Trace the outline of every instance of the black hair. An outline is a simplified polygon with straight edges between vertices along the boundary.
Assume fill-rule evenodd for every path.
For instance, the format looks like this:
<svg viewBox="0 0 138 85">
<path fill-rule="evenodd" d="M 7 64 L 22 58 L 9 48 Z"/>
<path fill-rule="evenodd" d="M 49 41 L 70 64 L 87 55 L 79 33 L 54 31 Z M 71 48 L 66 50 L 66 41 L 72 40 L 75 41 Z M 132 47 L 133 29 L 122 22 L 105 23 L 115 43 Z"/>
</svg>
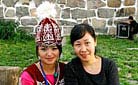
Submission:
<svg viewBox="0 0 138 85">
<path fill-rule="evenodd" d="M 133 16 L 129 16 L 129 18 L 127 19 L 133 20 Z"/>
<path fill-rule="evenodd" d="M 88 24 L 84 23 L 80 24 L 75 25 L 71 31 L 70 38 L 72 46 L 73 46 L 73 43 L 77 40 L 82 38 L 85 34 L 87 32 L 93 37 L 96 42 L 96 37 L 95 32 L 93 27 Z"/>
<path fill-rule="evenodd" d="M 59 52 L 59 57 L 61 55 L 62 51 L 62 45 L 56 45 L 60 53 Z M 39 55 L 38 50 L 38 46 L 36 44 L 36 54 L 37 58 Z"/>
</svg>

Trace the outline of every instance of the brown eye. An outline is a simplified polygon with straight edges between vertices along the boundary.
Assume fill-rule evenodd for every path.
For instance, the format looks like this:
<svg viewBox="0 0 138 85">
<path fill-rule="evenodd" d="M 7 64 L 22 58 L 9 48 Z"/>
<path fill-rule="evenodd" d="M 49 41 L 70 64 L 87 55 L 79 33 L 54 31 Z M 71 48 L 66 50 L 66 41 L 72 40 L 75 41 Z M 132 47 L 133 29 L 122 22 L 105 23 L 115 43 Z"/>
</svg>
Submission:
<svg viewBox="0 0 138 85">
<path fill-rule="evenodd" d="M 45 51 L 47 50 L 45 49 L 47 48 L 43 47 L 41 48 L 40 49 L 40 50 Z"/>
<path fill-rule="evenodd" d="M 78 43 L 74 44 L 74 46 L 81 46 L 79 45 L 81 44 Z"/>
<path fill-rule="evenodd" d="M 86 42 L 86 45 L 88 45 L 92 42 Z"/>
<path fill-rule="evenodd" d="M 57 46 L 51 46 L 52 50 L 57 50 L 58 49 Z"/>
<path fill-rule="evenodd" d="M 52 50 L 57 50 L 58 48 L 57 47 L 53 47 Z"/>
</svg>

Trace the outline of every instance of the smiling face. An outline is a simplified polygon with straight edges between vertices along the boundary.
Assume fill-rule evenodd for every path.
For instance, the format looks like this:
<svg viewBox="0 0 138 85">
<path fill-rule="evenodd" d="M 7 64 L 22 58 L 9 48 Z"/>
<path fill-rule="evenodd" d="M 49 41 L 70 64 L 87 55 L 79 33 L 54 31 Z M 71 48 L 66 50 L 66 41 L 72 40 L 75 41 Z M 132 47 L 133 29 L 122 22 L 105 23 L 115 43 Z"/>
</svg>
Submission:
<svg viewBox="0 0 138 85">
<path fill-rule="evenodd" d="M 39 46 L 38 49 L 38 54 L 40 58 L 40 59 L 42 62 L 43 63 L 48 65 L 55 64 L 59 57 L 60 53 L 58 47 L 55 45 L 52 45 L 48 46 Z"/>
<path fill-rule="evenodd" d="M 80 39 L 76 40 L 73 44 L 73 47 L 76 54 L 81 60 L 82 61 L 87 61 L 91 60 L 92 57 L 95 57 L 95 52 L 96 40 L 94 40 L 94 39 L 87 31 L 84 36 Z"/>
</svg>

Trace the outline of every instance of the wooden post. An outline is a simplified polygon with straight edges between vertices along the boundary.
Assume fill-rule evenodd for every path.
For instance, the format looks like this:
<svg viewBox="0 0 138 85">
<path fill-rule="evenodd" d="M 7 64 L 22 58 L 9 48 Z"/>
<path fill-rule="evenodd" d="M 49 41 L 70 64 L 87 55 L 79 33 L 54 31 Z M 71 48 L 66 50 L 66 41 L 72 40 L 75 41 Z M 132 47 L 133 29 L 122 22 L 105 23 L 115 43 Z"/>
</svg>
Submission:
<svg viewBox="0 0 138 85">
<path fill-rule="evenodd" d="M 18 85 L 19 76 L 21 71 L 21 68 L 17 67 L 5 66 L 0 66 L 0 85 Z"/>
</svg>

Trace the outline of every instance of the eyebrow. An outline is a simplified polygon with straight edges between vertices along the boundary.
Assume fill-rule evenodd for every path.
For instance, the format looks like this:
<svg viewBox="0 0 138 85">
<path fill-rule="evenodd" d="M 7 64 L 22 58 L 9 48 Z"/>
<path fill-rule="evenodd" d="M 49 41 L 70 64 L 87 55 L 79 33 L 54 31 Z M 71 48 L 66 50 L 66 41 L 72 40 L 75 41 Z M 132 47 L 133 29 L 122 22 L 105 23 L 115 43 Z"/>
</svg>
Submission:
<svg viewBox="0 0 138 85">
<path fill-rule="evenodd" d="M 84 39 L 86 40 L 82 40 L 85 41 L 89 41 L 89 39 Z M 75 41 L 78 42 L 80 42 L 80 40 Z"/>
<path fill-rule="evenodd" d="M 85 39 L 84 41 L 89 41 L 89 39 Z"/>
</svg>

